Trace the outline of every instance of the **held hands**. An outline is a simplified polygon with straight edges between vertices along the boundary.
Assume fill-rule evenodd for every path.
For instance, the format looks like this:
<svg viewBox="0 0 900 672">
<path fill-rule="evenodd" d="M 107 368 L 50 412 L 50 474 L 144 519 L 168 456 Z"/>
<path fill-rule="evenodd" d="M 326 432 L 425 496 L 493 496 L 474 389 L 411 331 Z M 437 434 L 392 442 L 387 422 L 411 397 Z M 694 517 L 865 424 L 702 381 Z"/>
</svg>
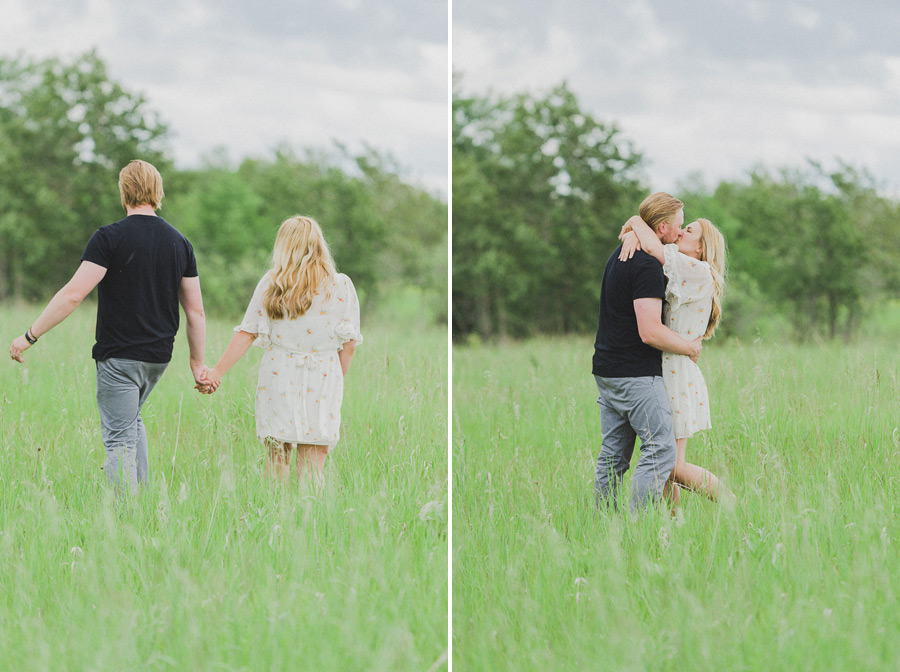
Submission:
<svg viewBox="0 0 900 672">
<path fill-rule="evenodd" d="M 221 380 L 221 375 L 215 369 L 211 369 L 202 364 L 192 364 L 191 367 L 195 382 L 195 388 L 202 394 L 211 394 L 215 392 L 220 384 Z"/>
<path fill-rule="evenodd" d="M 22 356 L 23 352 L 31 347 L 31 345 L 23 335 L 13 340 L 9 351 L 11 359 L 20 363 L 24 362 Z"/>
</svg>

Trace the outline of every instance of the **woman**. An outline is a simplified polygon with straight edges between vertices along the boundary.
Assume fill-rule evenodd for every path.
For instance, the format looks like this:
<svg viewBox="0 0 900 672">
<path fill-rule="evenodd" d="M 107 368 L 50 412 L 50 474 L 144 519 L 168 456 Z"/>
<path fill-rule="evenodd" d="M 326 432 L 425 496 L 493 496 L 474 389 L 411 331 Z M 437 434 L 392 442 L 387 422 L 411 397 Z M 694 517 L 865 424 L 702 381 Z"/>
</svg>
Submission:
<svg viewBox="0 0 900 672">
<path fill-rule="evenodd" d="M 667 216 L 645 200 L 639 217 L 631 217 L 619 237 L 623 240 L 620 259 L 624 261 L 631 257 L 637 249 L 642 249 L 660 262 L 667 278 L 666 299 L 663 318 L 665 325 L 686 339 L 696 339 L 701 333 L 704 339 L 712 338 L 720 318 L 725 276 L 725 242 L 723 236 L 709 220 L 699 219 L 685 226 L 676 243 L 663 245 L 651 227 L 654 218 Z M 711 427 L 707 386 L 699 367 L 689 357 L 663 352 L 663 381 L 670 399 L 677 447 L 677 461 L 664 492 L 677 505 L 679 497 L 679 485 L 704 494 L 715 501 L 728 492 L 715 475 L 704 468 L 685 462 L 686 441 L 697 432 Z"/>
<path fill-rule="evenodd" d="M 243 320 L 219 362 L 208 372 L 205 393 L 214 391 L 227 371 L 255 344 L 266 351 L 261 360 L 256 398 L 257 436 L 266 443 L 268 450 L 267 473 L 283 480 L 290 476 L 291 451 L 296 451 L 295 472 L 302 483 L 310 473 L 317 484 L 321 482 L 327 454 L 338 442 L 344 378 L 357 345 L 361 344 L 359 305 L 354 286 L 348 276 L 337 273 L 319 224 L 312 217 L 296 216 L 283 221 L 277 235 L 273 255 L 273 268 L 265 274 L 257 286 Z"/>
</svg>

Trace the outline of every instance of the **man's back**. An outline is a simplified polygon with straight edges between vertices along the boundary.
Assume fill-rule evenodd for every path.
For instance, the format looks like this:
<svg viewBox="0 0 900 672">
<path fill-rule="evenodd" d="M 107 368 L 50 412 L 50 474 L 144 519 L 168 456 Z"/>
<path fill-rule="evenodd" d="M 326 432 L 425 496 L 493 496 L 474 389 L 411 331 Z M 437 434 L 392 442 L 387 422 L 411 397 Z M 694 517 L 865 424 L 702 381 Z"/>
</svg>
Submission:
<svg viewBox="0 0 900 672">
<path fill-rule="evenodd" d="M 620 246 L 612 254 L 607 261 L 602 281 L 599 323 L 593 359 L 593 374 L 606 378 L 653 376 L 662 376 L 660 351 L 641 340 L 634 308 L 634 300 L 644 298 L 664 298 L 666 281 L 661 266 L 657 260 L 641 251 L 636 252 L 633 258 L 625 262 L 619 261 Z"/>
<path fill-rule="evenodd" d="M 133 214 L 118 222 L 98 229 L 88 243 L 81 259 L 107 268 L 107 273 L 98 286 L 97 341 L 93 349 L 93 358 L 97 360 L 117 358 L 156 363 L 170 362 L 174 340 L 179 324 L 179 289 L 182 278 L 198 276 L 193 248 L 184 236 L 159 216 Z"/>
</svg>

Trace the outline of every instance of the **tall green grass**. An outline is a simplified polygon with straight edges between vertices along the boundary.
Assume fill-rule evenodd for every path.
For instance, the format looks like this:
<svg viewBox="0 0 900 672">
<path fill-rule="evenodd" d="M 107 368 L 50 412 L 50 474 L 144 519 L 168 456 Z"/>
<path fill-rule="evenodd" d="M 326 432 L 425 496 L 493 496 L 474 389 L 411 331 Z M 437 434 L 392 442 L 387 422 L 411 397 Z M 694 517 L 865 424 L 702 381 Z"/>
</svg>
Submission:
<svg viewBox="0 0 900 672">
<path fill-rule="evenodd" d="M 636 519 L 596 512 L 592 492 L 594 467 L 601 441 L 595 385 L 590 372 L 591 339 L 559 338 L 489 347 L 454 349 L 453 458 L 454 517 L 453 642 L 454 670 L 895 670 L 900 663 L 900 387 L 896 342 L 801 347 L 772 342 L 706 348 L 700 362 L 710 389 L 714 428 L 687 442 L 688 459 L 719 474 L 740 498 L 734 510 L 684 492 L 681 513 L 674 519 L 659 507 Z"/>
<path fill-rule="evenodd" d="M 218 393 L 207 398 L 193 391 L 183 332 L 177 339 L 173 362 L 143 409 L 150 442 L 151 486 L 133 501 L 117 506 L 101 470 L 104 455 L 94 397 L 93 310 L 84 306 L 27 352 L 25 366 L 6 361 L 0 374 L 0 670 L 442 670 L 447 648 L 447 400 L 446 331 L 432 327 L 409 332 L 386 325 L 367 327 L 347 380 L 341 441 L 328 460 L 324 490 L 318 493 L 277 485 L 263 476 L 264 450 L 255 437 L 253 401 L 260 351 L 255 348 L 229 373 Z M 38 315 L 36 308 L 0 310 L 0 341 L 5 347 Z M 208 362 L 215 363 L 231 336 L 231 322 L 209 323 Z"/>
</svg>

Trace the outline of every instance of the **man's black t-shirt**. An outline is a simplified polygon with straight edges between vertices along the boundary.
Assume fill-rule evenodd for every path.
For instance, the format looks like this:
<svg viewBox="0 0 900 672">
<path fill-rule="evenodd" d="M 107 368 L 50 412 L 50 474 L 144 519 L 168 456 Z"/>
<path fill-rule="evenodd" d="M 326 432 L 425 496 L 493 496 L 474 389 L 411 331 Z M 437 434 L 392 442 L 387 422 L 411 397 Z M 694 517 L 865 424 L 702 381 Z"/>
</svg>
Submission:
<svg viewBox="0 0 900 672">
<path fill-rule="evenodd" d="M 92 353 L 94 360 L 118 358 L 154 363 L 166 363 L 171 360 L 174 338 L 179 326 L 179 287 L 183 277 L 194 277 L 198 275 L 193 248 L 186 238 L 162 218 L 148 215 L 131 215 L 120 221 L 97 229 L 87 244 L 81 259 L 104 267 L 108 270 L 98 286 L 96 341 Z"/>
<path fill-rule="evenodd" d="M 602 377 L 662 376 L 661 351 L 642 342 L 640 337 L 633 303 L 637 298 L 665 298 L 666 279 L 661 265 L 656 259 L 642 251 L 636 252 L 633 258 L 625 262 L 618 261 L 621 245 L 613 253 L 607 261 L 602 281 L 599 323 L 593 359 L 593 374 Z"/>
</svg>

